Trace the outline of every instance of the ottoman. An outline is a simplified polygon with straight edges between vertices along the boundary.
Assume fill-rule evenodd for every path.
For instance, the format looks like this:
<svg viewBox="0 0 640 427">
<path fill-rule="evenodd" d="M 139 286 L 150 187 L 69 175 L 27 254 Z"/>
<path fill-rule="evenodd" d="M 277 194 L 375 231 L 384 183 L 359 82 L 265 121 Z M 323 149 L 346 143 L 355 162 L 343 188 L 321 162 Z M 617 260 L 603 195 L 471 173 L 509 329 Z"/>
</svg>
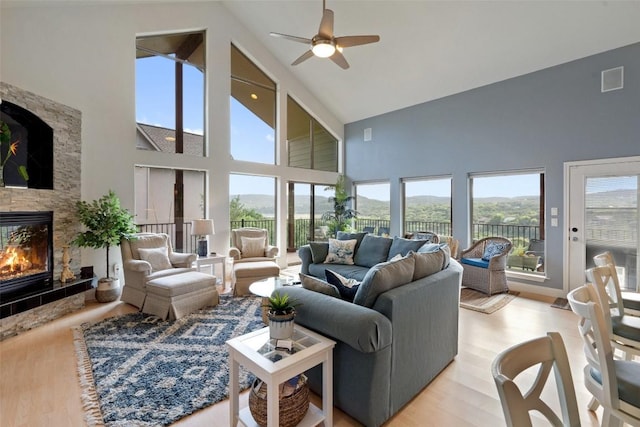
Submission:
<svg viewBox="0 0 640 427">
<path fill-rule="evenodd" d="M 167 316 L 172 320 L 178 319 L 199 309 L 209 306 L 216 306 L 219 302 L 219 295 L 216 289 L 216 277 L 211 275 L 194 271 L 190 271 L 154 279 L 146 283 L 146 298 L 142 309 L 143 313 L 154 315 L 167 320 Z"/>
<path fill-rule="evenodd" d="M 248 288 L 253 282 L 270 277 L 277 277 L 280 273 L 280 269 L 276 262 L 272 261 L 262 261 L 240 262 L 235 261 L 233 269 L 235 285 L 234 286 L 234 296 L 252 295 Z"/>
</svg>

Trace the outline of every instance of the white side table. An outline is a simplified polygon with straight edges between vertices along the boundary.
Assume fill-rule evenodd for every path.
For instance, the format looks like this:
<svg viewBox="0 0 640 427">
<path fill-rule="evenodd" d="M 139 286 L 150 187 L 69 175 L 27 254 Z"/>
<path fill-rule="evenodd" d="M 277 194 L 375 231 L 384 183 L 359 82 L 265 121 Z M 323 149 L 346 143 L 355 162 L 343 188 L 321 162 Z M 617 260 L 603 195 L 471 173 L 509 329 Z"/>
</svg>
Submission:
<svg viewBox="0 0 640 427">
<path fill-rule="evenodd" d="M 215 275 L 215 264 L 221 264 L 222 268 L 222 280 L 223 288 L 226 288 L 225 280 L 226 276 L 226 256 L 220 255 L 209 255 L 201 258 L 199 255 L 194 264 L 195 269 L 200 272 L 202 267 L 207 266 L 209 267 L 211 275 Z"/>
<path fill-rule="evenodd" d="M 239 365 L 241 364 L 267 384 L 267 427 L 279 426 L 279 385 L 293 377 L 317 365 L 322 363 L 322 410 L 310 403 L 308 412 L 297 427 L 315 426 L 321 423 L 328 427 L 333 426 L 333 349 L 335 342 L 295 324 L 294 347 L 291 353 L 275 349 L 275 340 L 270 340 L 268 327 L 226 341 L 229 352 L 230 373 L 229 384 L 230 410 L 230 427 L 236 427 L 239 423 L 248 427 L 258 427 L 248 407 L 239 410 Z"/>
</svg>

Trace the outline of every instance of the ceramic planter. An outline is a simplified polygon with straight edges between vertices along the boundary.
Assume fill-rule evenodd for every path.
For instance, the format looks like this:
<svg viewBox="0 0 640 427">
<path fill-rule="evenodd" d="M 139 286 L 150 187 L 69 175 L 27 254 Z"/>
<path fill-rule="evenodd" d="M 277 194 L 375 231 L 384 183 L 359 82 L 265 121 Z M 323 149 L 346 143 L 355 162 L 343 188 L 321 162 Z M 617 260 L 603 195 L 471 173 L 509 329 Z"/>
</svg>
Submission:
<svg viewBox="0 0 640 427">
<path fill-rule="evenodd" d="M 274 314 L 271 310 L 268 314 L 270 337 L 272 339 L 290 339 L 293 335 L 294 329 L 294 325 L 295 311 L 287 314 Z"/>
</svg>

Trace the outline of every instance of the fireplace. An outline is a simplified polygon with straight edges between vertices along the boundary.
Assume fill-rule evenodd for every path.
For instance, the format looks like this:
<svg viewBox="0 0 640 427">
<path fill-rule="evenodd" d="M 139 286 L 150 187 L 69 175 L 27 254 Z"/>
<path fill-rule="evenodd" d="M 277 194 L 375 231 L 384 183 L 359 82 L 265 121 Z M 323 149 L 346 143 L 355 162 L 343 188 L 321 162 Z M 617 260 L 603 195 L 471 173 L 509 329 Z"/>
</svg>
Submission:
<svg viewBox="0 0 640 427">
<path fill-rule="evenodd" d="M 53 212 L 47 211 L 45 212 L 0 212 L 0 302 L 5 303 L 53 288 Z"/>
</svg>

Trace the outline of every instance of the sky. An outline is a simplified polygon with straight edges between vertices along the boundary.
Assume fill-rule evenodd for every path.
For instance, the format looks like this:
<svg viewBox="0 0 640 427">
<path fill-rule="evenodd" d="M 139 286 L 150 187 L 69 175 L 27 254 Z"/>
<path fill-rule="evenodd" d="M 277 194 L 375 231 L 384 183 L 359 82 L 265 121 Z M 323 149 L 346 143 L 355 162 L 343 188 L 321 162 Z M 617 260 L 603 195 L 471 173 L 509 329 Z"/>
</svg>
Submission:
<svg viewBox="0 0 640 427">
<path fill-rule="evenodd" d="M 175 65 L 173 61 L 162 57 L 150 57 L 136 61 L 136 120 L 143 123 L 175 129 L 175 98 L 173 77 Z M 273 163 L 275 150 L 275 131 L 233 98 L 230 100 L 231 118 L 231 155 L 237 160 L 265 163 Z M 539 194 L 539 175 L 534 173 L 503 176 L 474 177 L 473 197 L 510 197 Z M 194 67 L 186 65 L 184 69 L 184 127 L 186 131 L 203 135 L 204 123 L 204 75 Z M 230 180 L 230 194 L 275 194 L 274 178 L 250 176 L 233 175 Z M 404 191 L 408 197 L 418 195 L 451 196 L 450 179 L 433 179 L 435 180 L 408 181 Z M 358 195 L 379 200 L 390 201 L 389 183 L 366 183 L 358 186 Z M 625 189 L 638 189 L 638 184 L 635 176 L 620 180 L 615 184 Z M 309 194 L 309 185 L 300 185 L 296 194 Z M 587 192 L 597 192 L 600 186 L 594 185 L 587 188 Z"/>
</svg>

